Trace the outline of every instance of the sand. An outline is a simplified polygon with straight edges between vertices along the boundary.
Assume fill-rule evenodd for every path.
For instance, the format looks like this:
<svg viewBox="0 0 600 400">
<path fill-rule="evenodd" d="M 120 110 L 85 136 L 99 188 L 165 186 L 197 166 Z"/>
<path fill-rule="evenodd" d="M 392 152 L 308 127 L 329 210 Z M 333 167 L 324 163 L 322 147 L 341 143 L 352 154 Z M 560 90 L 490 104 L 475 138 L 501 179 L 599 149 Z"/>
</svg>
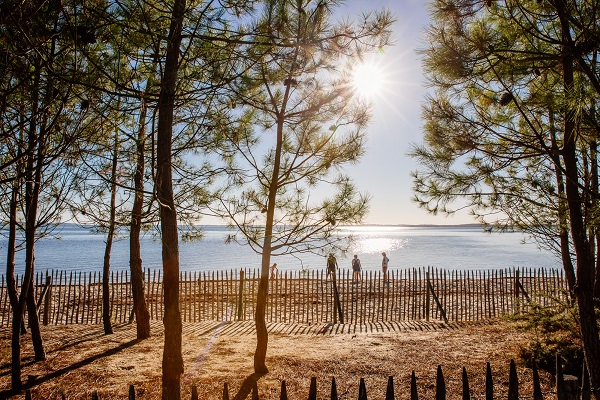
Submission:
<svg viewBox="0 0 600 400">
<path fill-rule="evenodd" d="M 520 385 L 520 394 L 526 396 L 532 394 L 531 373 L 518 358 L 519 345 L 529 339 L 528 334 L 517 330 L 509 322 L 496 320 L 487 322 L 452 324 L 416 322 L 362 325 L 299 325 L 269 324 L 269 346 L 267 357 L 269 373 L 259 378 L 257 384 L 261 400 L 279 399 L 281 382 L 285 380 L 289 399 L 307 399 L 311 377 L 317 377 L 318 399 L 329 399 L 331 378 L 335 376 L 339 399 L 357 399 L 360 378 L 364 378 L 369 399 L 384 399 L 388 376 L 393 377 L 397 400 L 410 398 L 410 374 L 416 372 L 419 398 L 434 398 L 436 370 L 440 364 L 445 377 L 448 399 L 459 399 L 462 395 L 462 367 L 467 367 L 472 398 L 481 398 L 485 392 L 484 384 L 486 363 L 490 362 L 494 377 L 496 396 L 506 396 L 510 359 L 516 359 Z M 161 389 L 162 323 L 154 321 L 152 327 L 152 338 L 142 341 L 135 340 L 135 325 L 116 325 L 112 335 L 103 335 L 102 325 L 63 325 L 42 327 L 48 360 L 34 364 L 29 334 L 23 337 L 23 380 L 31 390 L 33 399 L 59 399 L 63 393 L 67 399 L 90 399 L 92 391 L 97 390 L 100 399 L 127 399 L 129 385 L 135 385 L 136 399 L 159 399 Z M 256 342 L 252 321 L 221 323 L 212 321 L 203 323 L 184 323 L 183 346 L 185 372 L 182 378 L 182 399 L 189 399 L 192 384 L 197 386 L 200 399 L 222 399 L 224 383 L 228 384 L 230 398 L 244 398 L 253 379 L 253 355 Z M 10 328 L 0 328 L 0 398 L 7 397 L 10 384 Z M 547 398 L 554 398 L 552 377 L 547 373 L 541 372 L 542 385 Z M 19 394 L 12 397 L 21 400 L 25 395 Z"/>
</svg>

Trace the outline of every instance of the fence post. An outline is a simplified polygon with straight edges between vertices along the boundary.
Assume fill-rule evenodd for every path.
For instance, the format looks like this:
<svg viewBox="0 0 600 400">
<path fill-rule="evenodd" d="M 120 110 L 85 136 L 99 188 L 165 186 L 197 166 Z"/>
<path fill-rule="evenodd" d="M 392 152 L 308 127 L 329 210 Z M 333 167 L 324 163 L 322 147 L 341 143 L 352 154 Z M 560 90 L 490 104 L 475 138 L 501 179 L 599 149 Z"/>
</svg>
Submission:
<svg viewBox="0 0 600 400">
<path fill-rule="evenodd" d="M 415 371 L 413 369 L 411 376 L 411 400 L 418 400 L 418 395 L 416 381 Z"/>
<path fill-rule="evenodd" d="M 520 272 L 518 268 L 515 271 L 514 293 L 514 307 L 513 311 L 516 312 L 520 311 L 519 310 L 519 301 L 520 291 L 519 280 Z"/>
<path fill-rule="evenodd" d="M 562 367 L 562 363 L 560 357 L 557 352 L 556 357 L 556 370 L 557 400 L 579 400 L 579 388 L 578 381 L 577 377 L 570 375 L 563 375 Z"/>
<path fill-rule="evenodd" d="M 534 359 L 534 361 L 532 366 L 533 372 L 533 396 L 534 400 L 543 400 L 543 395 L 541 389 L 540 381 L 537 366 Z"/>
<path fill-rule="evenodd" d="M 344 324 L 343 314 L 342 311 L 337 284 L 336 277 L 336 271 L 334 270 L 332 274 L 332 279 L 334 294 L 334 299 L 337 311 L 337 315 L 335 309 L 334 312 L 334 324 L 337 323 L 337 317 L 339 314 L 339 319 L 341 324 Z"/>
<path fill-rule="evenodd" d="M 46 285 L 47 289 L 44 300 L 44 308 L 43 321 L 43 325 L 48 325 L 49 321 L 50 313 L 52 298 L 52 277 L 48 275 L 46 277 Z"/>
<path fill-rule="evenodd" d="M 445 382 L 441 366 L 442 365 L 438 365 L 437 369 L 436 380 L 436 395 L 435 399 L 438 400 L 445 400 L 446 398 L 446 391 Z"/>
<path fill-rule="evenodd" d="M 198 393 L 196 385 L 192 385 L 191 390 L 191 400 L 198 400 Z"/>
<path fill-rule="evenodd" d="M 437 295 L 436 294 L 429 278 L 429 272 L 427 272 L 427 283 L 428 289 L 433 297 L 436 304 L 440 312 L 445 323 L 448 323 L 448 319 L 445 311 Z M 428 294 L 427 299 L 427 306 L 426 304 L 427 312 L 427 320 L 429 320 L 430 304 L 430 297 Z"/>
<path fill-rule="evenodd" d="M 519 400 L 518 382 L 518 378 L 515 363 L 513 359 L 511 359 L 510 364 L 509 379 L 508 400 Z"/>
<path fill-rule="evenodd" d="M 229 400 L 229 392 L 228 385 L 225 381 L 223 389 L 223 393 L 222 400 Z"/>
<path fill-rule="evenodd" d="M 330 400 L 338 400 L 337 386 L 336 384 L 335 377 L 332 376 L 331 387 L 331 391 Z"/>
<path fill-rule="evenodd" d="M 429 270 L 426 273 L 426 278 L 427 288 L 425 291 L 425 307 L 426 321 L 429 321 L 430 309 L 430 297 L 429 293 L 431 285 L 429 274 Z"/>
<path fill-rule="evenodd" d="M 317 392 L 316 377 L 311 377 L 310 387 L 309 391 L 308 400 L 316 400 L 317 398 Z M 335 271 L 334 274 L 335 276 Z"/>
<path fill-rule="evenodd" d="M 285 380 L 282 380 L 281 384 L 280 399 L 281 400 L 288 400 L 287 390 Z M 337 397 L 336 398 L 337 400 Z"/>
<path fill-rule="evenodd" d="M 239 291 L 237 309 L 237 320 L 241 322 L 243 315 L 242 309 L 243 311 L 243 297 L 244 281 L 244 277 L 245 273 L 243 268 L 240 271 L 240 276 Z"/>
<path fill-rule="evenodd" d="M 490 364 L 491 363 L 487 362 L 486 367 L 486 387 L 485 391 L 486 395 L 486 400 L 493 400 L 494 396 L 493 395 L 493 378 Z"/>
<path fill-rule="evenodd" d="M 135 390 L 134 385 L 130 385 L 129 387 L 129 391 L 128 400 L 135 400 Z"/>
<path fill-rule="evenodd" d="M 388 378 L 388 382 L 386 390 L 386 395 L 385 400 L 395 400 L 394 389 L 393 376 L 389 376 Z"/>
<path fill-rule="evenodd" d="M 367 394 L 366 387 L 365 383 L 364 378 L 360 378 L 360 379 L 359 391 L 358 400 L 367 400 Z"/>
<path fill-rule="evenodd" d="M 556 382 L 557 400 L 566 400 L 564 394 L 565 390 L 564 385 L 563 373 L 562 368 L 562 364 L 560 358 L 560 357 L 557 352 L 555 356 L 556 378 L 555 376 Z"/>
<path fill-rule="evenodd" d="M 463 365 L 462 378 L 462 399 L 465 400 L 470 400 L 470 390 L 469 385 L 467 372 L 465 367 Z"/>
</svg>

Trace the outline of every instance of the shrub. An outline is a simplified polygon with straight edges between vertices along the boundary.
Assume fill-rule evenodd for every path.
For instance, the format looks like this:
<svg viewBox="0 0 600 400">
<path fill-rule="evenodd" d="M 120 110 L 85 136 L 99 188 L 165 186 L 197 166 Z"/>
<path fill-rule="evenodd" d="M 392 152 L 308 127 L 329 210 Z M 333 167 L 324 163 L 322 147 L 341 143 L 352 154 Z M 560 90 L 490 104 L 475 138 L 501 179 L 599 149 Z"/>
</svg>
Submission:
<svg viewBox="0 0 600 400">
<path fill-rule="evenodd" d="M 576 303 L 570 300 L 568 295 L 562 299 L 552 297 L 551 306 L 543 306 L 539 303 L 531 302 L 519 313 L 512 314 L 508 318 L 516 323 L 517 329 L 533 332 L 533 340 L 520 347 L 519 356 L 529 368 L 535 362 L 540 369 L 546 370 L 554 374 L 556 369 L 555 362 L 556 353 L 560 355 L 564 363 L 564 373 L 580 377 L 584 358 L 581 339 L 578 324 Z"/>
</svg>

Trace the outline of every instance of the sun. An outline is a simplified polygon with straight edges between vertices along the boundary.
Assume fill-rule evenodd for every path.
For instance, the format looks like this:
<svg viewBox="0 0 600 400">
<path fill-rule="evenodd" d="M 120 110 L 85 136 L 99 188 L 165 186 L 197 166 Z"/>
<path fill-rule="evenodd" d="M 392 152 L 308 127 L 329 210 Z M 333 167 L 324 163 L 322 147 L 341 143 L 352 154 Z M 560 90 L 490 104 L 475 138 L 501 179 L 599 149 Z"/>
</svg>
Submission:
<svg viewBox="0 0 600 400">
<path fill-rule="evenodd" d="M 366 61 L 357 65 L 354 69 L 352 75 L 352 84 L 358 95 L 364 98 L 370 99 L 377 95 L 381 94 L 381 93 L 384 88 L 384 83 L 385 79 L 383 70 L 381 66 L 370 61 Z"/>
</svg>

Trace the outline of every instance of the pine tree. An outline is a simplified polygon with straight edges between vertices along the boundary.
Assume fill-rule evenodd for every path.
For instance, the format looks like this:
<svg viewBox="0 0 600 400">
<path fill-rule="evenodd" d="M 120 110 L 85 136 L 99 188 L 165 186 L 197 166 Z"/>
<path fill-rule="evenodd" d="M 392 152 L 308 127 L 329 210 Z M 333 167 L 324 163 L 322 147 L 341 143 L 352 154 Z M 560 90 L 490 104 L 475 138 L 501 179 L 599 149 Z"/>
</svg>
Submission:
<svg viewBox="0 0 600 400">
<path fill-rule="evenodd" d="M 227 135 L 234 150 L 231 154 L 234 172 L 228 182 L 228 188 L 218 195 L 217 213 L 225 217 L 240 233 L 239 241 L 249 245 L 262 256 L 255 320 L 257 333 L 257 346 L 254 358 L 255 373 L 267 373 L 266 358 L 268 343 L 265 313 L 269 282 L 268 275 L 271 257 L 283 254 L 310 252 L 322 253 L 346 249 L 344 240 L 335 234 L 338 224 L 359 224 L 368 210 L 368 195 L 359 193 L 348 176 L 343 175 L 343 165 L 357 162 L 364 151 L 366 128 L 369 118 L 369 105 L 358 98 L 351 83 L 351 67 L 367 51 L 378 51 L 389 44 L 391 17 L 388 12 L 372 13 L 356 24 L 330 23 L 332 15 L 338 4 L 334 1 L 277 0 L 265 2 L 260 18 L 253 25 L 251 43 L 239 50 L 244 56 L 234 69 L 241 74 L 231 85 L 230 109 L 222 128 Z M 313 200 L 313 193 L 319 191 L 327 193 L 322 200 Z"/>
</svg>

